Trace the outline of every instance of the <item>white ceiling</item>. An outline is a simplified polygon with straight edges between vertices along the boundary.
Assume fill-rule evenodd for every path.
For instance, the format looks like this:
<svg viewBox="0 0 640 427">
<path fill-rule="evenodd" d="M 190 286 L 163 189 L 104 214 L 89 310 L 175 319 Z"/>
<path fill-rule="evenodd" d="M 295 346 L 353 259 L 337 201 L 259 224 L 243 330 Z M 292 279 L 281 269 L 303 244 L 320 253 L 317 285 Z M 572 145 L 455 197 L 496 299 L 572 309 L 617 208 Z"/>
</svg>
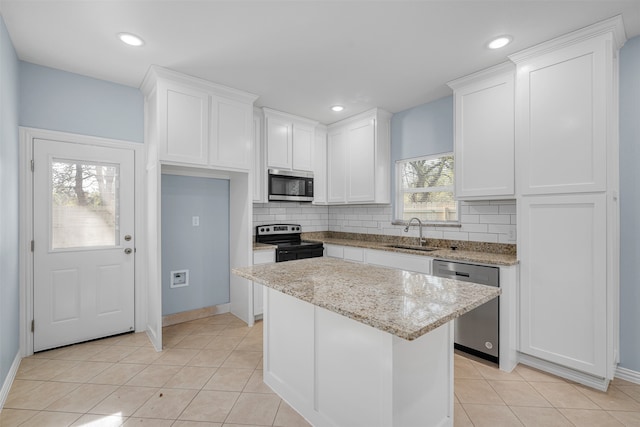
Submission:
<svg viewBox="0 0 640 427">
<path fill-rule="evenodd" d="M 506 60 L 507 55 L 538 43 L 622 13 L 628 39 L 640 34 L 640 1 L 479 1 L 250 1 L 190 1 L 142 0 L 116 1 L 0 0 L 0 9 L 19 58 L 25 61 L 136 87 L 140 84 L 150 64 L 154 64 L 260 95 L 257 104 L 330 123 L 373 107 L 380 107 L 394 113 L 451 94 L 445 82 Z M 503 50 L 490 51 L 484 46 L 492 37 L 505 33 L 514 36 L 514 42 Z M 143 48 L 127 47 L 116 38 L 116 34 L 125 31 L 140 35 L 147 42 Z M 335 104 L 344 104 L 347 110 L 334 114 L 328 108 Z"/>
</svg>

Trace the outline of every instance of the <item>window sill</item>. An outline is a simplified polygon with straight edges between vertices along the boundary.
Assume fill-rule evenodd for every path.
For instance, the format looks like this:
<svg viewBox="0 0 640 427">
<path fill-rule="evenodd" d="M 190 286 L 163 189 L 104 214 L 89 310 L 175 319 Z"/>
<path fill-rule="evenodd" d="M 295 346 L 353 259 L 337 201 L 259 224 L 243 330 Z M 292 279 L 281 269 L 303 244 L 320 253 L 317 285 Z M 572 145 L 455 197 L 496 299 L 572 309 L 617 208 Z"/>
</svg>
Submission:
<svg viewBox="0 0 640 427">
<path fill-rule="evenodd" d="M 463 225 L 459 222 L 424 222 L 423 220 L 422 225 L 424 227 L 440 227 L 461 228 L 462 226 Z M 408 221 L 397 220 L 393 220 L 391 224 L 393 225 L 406 226 L 407 226 Z"/>
</svg>

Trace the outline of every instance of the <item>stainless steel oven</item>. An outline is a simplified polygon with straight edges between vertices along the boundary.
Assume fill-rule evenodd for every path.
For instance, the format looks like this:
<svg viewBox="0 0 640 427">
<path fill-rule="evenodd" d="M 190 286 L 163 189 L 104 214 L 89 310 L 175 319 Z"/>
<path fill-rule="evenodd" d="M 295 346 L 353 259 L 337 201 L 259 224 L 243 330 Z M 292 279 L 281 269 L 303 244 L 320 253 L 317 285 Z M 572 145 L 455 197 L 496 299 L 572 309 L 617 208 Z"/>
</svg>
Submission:
<svg viewBox="0 0 640 427">
<path fill-rule="evenodd" d="M 268 201 L 290 201 L 309 202 L 313 201 L 314 183 L 313 172 L 270 169 L 268 171 Z"/>
<path fill-rule="evenodd" d="M 301 240 L 301 226 L 297 224 L 269 224 L 256 226 L 256 242 L 261 243 L 269 244 L 277 246 L 275 251 L 276 255 L 276 262 L 281 262 L 314 257 L 322 257 L 324 254 L 324 248 L 322 243 L 316 242 L 309 242 Z"/>
</svg>

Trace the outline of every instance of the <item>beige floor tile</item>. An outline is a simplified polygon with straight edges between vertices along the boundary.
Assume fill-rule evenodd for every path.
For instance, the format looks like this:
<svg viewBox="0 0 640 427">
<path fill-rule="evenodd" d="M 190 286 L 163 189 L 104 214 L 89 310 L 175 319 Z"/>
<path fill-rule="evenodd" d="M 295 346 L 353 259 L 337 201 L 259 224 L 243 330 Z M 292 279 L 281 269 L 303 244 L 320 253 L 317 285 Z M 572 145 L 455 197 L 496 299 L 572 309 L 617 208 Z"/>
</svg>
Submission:
<svg viewBox="0 0 640 427">
<path fill-rule="evenodd" d="M 279 427 L 307 427 L 311 426 L 300 414 L 293 409 L 285 402 L 281 400 L 273 425 Z"/>
<path fill-rule="evenodd" d="M 454 384 L 455 395 L 463 405 L 467 403 L 494 405 L 504 405 L 504 402 L 489 384 L 486 380 L 466 379 L 455 379 Z"/>
<path fill-rule="evenodd" d="M 227 350 L 218 350 L 202 349 L 189 361 L 188 366 L 207 367 L 220 367 L 231 353 L 231 351 Z"/>
<path fill-rule="evenodd" d="M 20 362 L 16 376 L 23 375 L 36 368 L 39 368 L 46 364 L 48 360 L 44 358 L 39 358 L 34 355 L 29 357 L 23 358 Z"/>
<path fill-rule="evenodd" d="M 139 333 L 135 333 L 123 335 L 121 339 L 112 345 L 141 347 L 144 346 L 153 347 L 145 331 Z"/>
<path fill-rule="evenodd" d="M 181 368 L 174 376 L 165 383 L 165 387 L 170 388 L 202 389 L 205 384 L 209 381 L 218 368 L 210 367 L 195 367 L 187 366 Z"/>
<path fill-rule="evenodd" d="M 487 405 L 477 404 L 463 404 L 462 406 L 475 427 L 507 427 L 524 426 L 511 410 L 506 406 Z"/>
<path fill-rule="evenodd" d="M 640 385 L 624 385 L 620 384 L 622 385 L 616 385 L 615 387 L 621 391 L 628 395 L 635 400 L 635 401 L 640 402 Z"/>
<path fill-rule="evenodd" d="M 202 390 L 198 394 L 182 413 L 178 419 L 182 420 L 216 422 L 224 422 L 236 401 L 241 394 L 237 392 L 216 391 Z"/>
<path fill-rule="evenodd" d="M 204 385 L 203 389 L 206 390 L 233 391 L 241 392 L 254 372 L 252 369 L 234 368 L 225 368 L 223 367 L 218 369 L 208 382 Z"/>
<path fill-rule="evenodd" d="M 214 336 L 205 348 L 210 349 L 222 351 L 231 351 L 235 349 L 240 343 L 245 338 L 234 336 Z"/>
<path fill-rule="evenodd" d="M 163 349 L 174 348 L 175 348 L 178 343 L 189 336 L 190 335 L 174 334 L 167 334 L 163 332 L 162 341 L 163 339 Z"/>
<path fill-rule="evenodd" d="M 577 390 L 574 385 L 564 382 L 530 382 L 529 384 L 534 388 L 548 401 L 556 408 L 589 409 L 599 409 L 599 407 L 582 393 Z"/>
<path fill-rule="evenodd" d="M 571 427 L 572 423 L 568 421 L 566 417 L 555 408 L 527 407 L 510 406 L 511 409 L 522 423 L 527 427 Z"/>
<path fill-rule="evenodd" d="M 123 427 L 137 427 L 141 426 L 156 427 L 170 427 L 174 424 L 174 420 L 168 419 L 144 418 L 138 417 L 132 417 L 127 419 L 127 421 L 123 425 Z"/>
<path fill-rule="evenodd" d="M 66 351 L 55 357 L 56 359 L 84 361 L 89 359 L 107 348 L 109 346 L 92 343 L 85 343 L 68 347 Z"/>
<path fill-rule="evenodd" d="M 277 395 L 259 394 L 250 394 L 246 393 L 240 395 L 228 416 L 225 422 L 232 423 L 243 424 L 272 425 L 278 410 L 280 403 L 280 399 Z"/>
<path fill-rule="evenodd" d="M 159 389 L 155 388 L 126 386 L 121 386 L 111 394 L 88 411 L 89 413 L 101 415 L 118 414 L 125 416 L 130 416 L 157 392 L 159 393 Z"/>
<path fill-rule="evenodd" d="M 100 362 L 82 361 L 71 369 L 58 375 L 52 379 L 54 381 L 83 383 L 88 381 L 114 364 L 110 362 Z"/>
<path fill-rule="evenodd" d="M 496 366 L 488 366 L 477 362 L 473 362 L 474 365 L 484 379 L 490 380 L 507 381 L 525 381 L 524 378 L 515 371 L 509 372 L 502 371 Z"/>
<path fill-rule="evenodd" d="M 78 364 L 78 361 L 58 360 L 52 359 L 50 360 L 45 360 L 44 363 L 40 363 L 36 366 L 34 366 L 30 369 L 23 371 L 17 370 L 16 379 L 27 380 L 37 380 L 48 381 L 61 374 L 68 371 Z"/>
<path fill-rule="evenodd" d="M 222 423 L 206 422 L 193 421 L 177 420 L 173 425 L 172 423 L 172 427 L 222 427 Z M 242 427 L 246 427 L 248 426 L 244 426 Z"/>
<path fill-rule="evenodd" d="M 271 388 L 264 383 L 263 376 L 263 370 L 257 368 L 252 374 L 243 391 L 253 393 L 262 393 L 273 394 L 274 392 Z"/>
<path fill-rule="evenodd" d="M 619 427 L 624 425 L 606 412 L 599 410 L 571 409 L 564 408 L 558 410 L 577 427 Z"/>
<path fill-rule="evenodd" d="M 640 412 L 640 403 L 636 401 L 627 394 L 615 387 L 610 387 L 606 393 L 602 392 L 580 385 L 576 385 L 575 387 L 601 408 L 606 410 L 619 411 L 631 411 Z"/>
<path fill-rule="evenodd" d="M 88 381 L 89 383 L 102 384 L 123 385 L 140 372 L 147 367 L 146 365 L 138 364 L 119 363 L 112 366 L 113 367 L 108 368 Z"/>
<path fill-rule="evenodd" d="M 461 404 L 457 403 L 454 403 L 454 427 L 473 427 L 473 424 L 464 410 Z"/>
<path fill-rule="evenodd" d="M 89 358 L 89 361 L 109 362 L 116 363 L 121 361 L 135 351 L 139 350 L 139 347 L 127 346 L 111 346 Z"/>
<path fill-rule="evenodd" d="M 176 365 L 183 366 L 187 365 L 190 360 L 200 351 L 196 349 L 176 348 L 172 348 L 163 351 L 161 357 L 152 362 L 153 364 L 162 365 Z"/>
<path fill-rule="evenodd" d="M 635 427 L 640 426 L 640 412 L 618 411 L 608 411 L 609 414 L 615 418 L 624 425 L 630 427 Z"/>
<path fill-rule="evenodd" d="M 70 412 L 85 413 L 117 389 L 117 386 L 112 385 L 94 384 L 83 384 L 68 394 L 52 403 L 45 408 L 49 411 Z"/>
<path fill-rule="evenodd" d="M 30 392 L 32 390 L 45 383 L 45 381 L 31 380 L 23 380 L 15 379 L 10 389 L 10 394 L 16 395 L 20 396 Z"/>
<path fill-rule="evenodd" d="M 240 424 L 230 423 L 226 423 L 221 427 L 266 427 L 262 425 L 256 425 Z"/>
<path fill-rule="evenodd" d="M 43 382 L 40 386 L 23 393 L 10 393 L 4 405 L 5 408 L 20 409 L 42 410 L 52 403 L 68 394 L 80 385 L 76 383 L 48 382 Z"/>
<path fill-rule="evenodd" d="M 262 336 L 254 336 L 248 335 L 237 345 L 236 350 L 252 351 L 259 352 L 263 352 L 263 340 Z"/>
<path fill-rule="evenodd" d="M 150 364 L 161 357 L 164 352 L 158 352 L 152 347 L 141 347 L 139 348 L 122 359 L 121 362 L 127 363 Z"/>
<path fill-rule="evenodd" d="M 19 425 L 26 421 L 38 413 L 38 411 L 32 410 L 24 410 L 4 408 L 0 413 L 0 426 L 5 427 L 14 427 Z"/>
<path fill-rule="evenodd" d="M 206 347 L 212 340 L 214 336 L 206 335 L 189 335 L 184 337 L 173 346 L 173 348 L 188 349 L 202 349 Z M 163 341 L 164 343 L 164 336 Z"/>
<path fill-rule="evenodd" d="M 126 385 L 132 386 L 153 387 L 161 387 L 182 369 L 178 366 L 149 365 L 128 381 Z"/>
<path fill-rule="evenodd" d="M 554 375 L 546 373 L 530 367 L 520 364 L 513 370 L 518 374 L 527 381 L 534 382 L 559 382 L 564 383 L 567 382 L 563 379 Z"/>
<path fill-rule="evenodd" d="M 76 413 L 54 412 L 50 412 L 42 411 L 32 417 L 24 423 L 19 426 L 24 427 L 58 427 L 69 426 L 74 423 L 77 419 L 81 417 L 81 414 Z"/>
<path fill-rule="evenodd" d="M 126 421 L 126 417 L 119 415 L 107 415 L 85 414 L 70 426 L 73 427 L 120 427 Z"/>
<path fill-rule="evenodd" d="M 133 417 L 142 418 L 177 419 L 181 413 L 190 403 L 197 393 L 197 390 L 177 389 L 172 389 L 162 388 L 157 392 L 133 414 Z"/>
<path fill-rule="evenodd" d="M 250 328 L 245 325 L 243 326 L 239 325 L 235 326 L 230 325 L 221 331 L 219 333 L 220 336 L 227 336 L 244 337 L 249 333 L 249 329 Z"/>
<path fill-rule="evenodd" d="M 490 380 L 489 383 L 507 405 L 538 407 L 551 407 L 551 404 L 527 382 L 517 381 L 494 381 Z"/>
<path fill-rule="evenodd" d="M 235 350 L 229 356 L 222 365 L 222 367 L 233 368 L 241 368 L 256 369 L 259 363 L 262 358 L 262 352 L 243 351 Z"/>
<path fill-rule="evenodd" d="M 638 384 L 616 377 L 613 377 L 615 378 L 611 381 L 610 385 L 619 386 L 637 386 Z"/>
<path fill-rule="evenodd" d="M 462 357 L 454 357 L 454 375 L 457 380 L 458 378 L 465 379 L 484 379 L 480 373 L 476 368 L 475 364 L 471 361 Z"/>
<path fill-rule="evenodd" d="M 206 324 L 200 324 L 195 328 L 191 331 L 191 335 L 206 336 L 210 338 L 220 335 L 224 330 L 228 328 L 228 326 L 222 325 L 213 325 L 204 323 Z"/>
</svg>

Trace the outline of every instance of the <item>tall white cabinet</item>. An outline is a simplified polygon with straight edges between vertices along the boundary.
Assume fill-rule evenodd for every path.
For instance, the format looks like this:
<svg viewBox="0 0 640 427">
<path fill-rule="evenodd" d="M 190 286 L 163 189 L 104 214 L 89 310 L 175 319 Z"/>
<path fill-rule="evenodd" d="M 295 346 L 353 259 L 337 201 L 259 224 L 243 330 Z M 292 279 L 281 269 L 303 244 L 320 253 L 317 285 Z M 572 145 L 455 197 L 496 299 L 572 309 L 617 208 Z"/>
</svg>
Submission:
<svg viewBox="0 0 640 427">
<path fill-rule="evenodd" d="M 621 18 L 617 17 L 526 50 L 509 57 L 517 65 L 516 98 L 516 162 L 519 215 L 518 249 L 521 266 L 520 287 L 520 349 L 522 361 L 603 390 L 614 375 L 618 357 L 617 341 L 618 331 L 618 180 L 617 97 L 618 51 L 625 39 Z"/>
</svg>

